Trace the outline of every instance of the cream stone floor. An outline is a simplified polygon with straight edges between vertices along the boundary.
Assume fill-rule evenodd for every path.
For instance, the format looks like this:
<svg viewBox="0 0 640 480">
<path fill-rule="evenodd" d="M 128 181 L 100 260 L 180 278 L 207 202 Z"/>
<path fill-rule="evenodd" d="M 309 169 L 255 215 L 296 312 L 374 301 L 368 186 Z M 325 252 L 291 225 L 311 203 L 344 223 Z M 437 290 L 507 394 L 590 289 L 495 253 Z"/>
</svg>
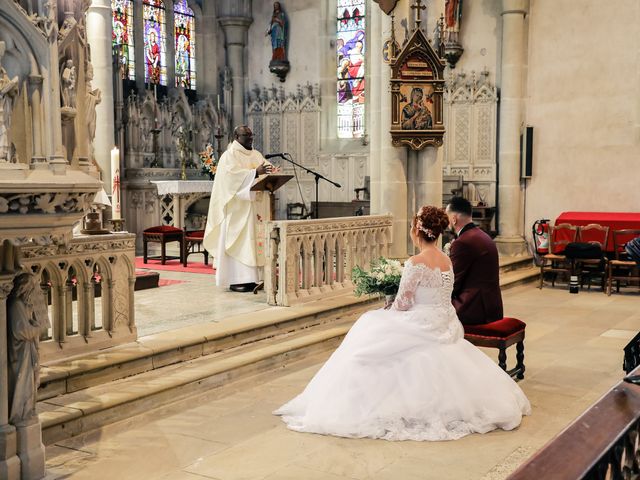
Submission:
<svg viewBox="0 0 640 480">
<path fill-rule="evenodd" d="M 344 439 L 291 432 L 271 412 L 303 389 L 328 355 L 307 359 L 303 364 L 287 366 L 277 371 L 136 418 L 47 448 L 48 479 L 150 479 L 193 480 L 202 479 L 237 480 L 366 479 L 375 480 L 470 479 L 489 480 L 502 479 L 622 378 L 622 348 L 640 328 L 640 296 L 638 292 L 608 296 L 594 291 L 571 295 L 563 288 L 539 290 L 531 284 L 509 289 L 504 295 L 505 313 L 527 321 L 526 358 L 526 377 L 520 384 L 532 403 L 533 412 L 515 432 L 496 431 L 483 435 L 472 435 L 453 442 L 392 442 L 364 439 Z M 159 290 L 166 308 L 186 316 L 191 308 L 201 311 L 194 297 L 177 299 L 164 287 Z"/>
<path fill-rule="evenodd" d="M 232 316 L 264 309 L 269 307 L 266 303 L 266 295 L 263 290 L 256 295 L 250 293 L 232 292 L 225 288 L 215 286 L 215 275 L 154 270 L 159 273 L 161 279 L 180 282 L 152 289 L 143 290 L 135 292 L 136 310 L 136 322 L 139 337 L 191 325 L 212 322 L 219 322 Z M 149 269 L 154 271 L 153 265 L 149 265 Z"/>
</svg>

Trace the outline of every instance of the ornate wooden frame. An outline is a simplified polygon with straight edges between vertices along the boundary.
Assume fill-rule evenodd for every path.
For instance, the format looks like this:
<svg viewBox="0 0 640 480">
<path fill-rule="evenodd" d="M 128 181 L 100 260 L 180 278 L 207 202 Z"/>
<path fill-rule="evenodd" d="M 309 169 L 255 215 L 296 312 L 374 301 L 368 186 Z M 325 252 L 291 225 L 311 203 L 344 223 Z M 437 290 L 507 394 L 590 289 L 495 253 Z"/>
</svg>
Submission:
<svg viewBox="0 0 640 480">
<path fill-rule="evenodd" d="M 418 28 L 413 33 L 410 39 L 398 55 L 391 63 L 391 132 L 393 146 L 406 145 L 417 151 L 428 145 L 439 147 L 443 145 L 443 137 L 445 130 L 443 119 L 443 102 L 445 61 L 439 57 L 429 43 L 423 32 Z M 411 95 L 419 90 L 423 95 L 428 95 L 432 107 L 427 109 L 431 115 L 431 123 L 429 127 L 417 129 L 403 128 L 403 110 L 411 100 L 406 94 L 407 90 Z"/>
</svg>

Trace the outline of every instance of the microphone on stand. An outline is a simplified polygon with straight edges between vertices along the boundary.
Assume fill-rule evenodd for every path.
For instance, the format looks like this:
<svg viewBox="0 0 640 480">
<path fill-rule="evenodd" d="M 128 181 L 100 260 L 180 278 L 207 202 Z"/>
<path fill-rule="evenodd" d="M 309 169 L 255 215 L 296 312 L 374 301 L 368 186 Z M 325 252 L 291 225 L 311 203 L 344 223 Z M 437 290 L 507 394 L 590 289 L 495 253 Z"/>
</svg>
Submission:
<svg viewBox="0 0 640 480">
<path fill-rule="evenodd" d="M 268 154 L 264 155 L 264 158 L 267 159 L 278 157 L 285 158 L 285 155 L 287 155 L 287 153 L 270 153 L 272 154 Z"/>
</svg>

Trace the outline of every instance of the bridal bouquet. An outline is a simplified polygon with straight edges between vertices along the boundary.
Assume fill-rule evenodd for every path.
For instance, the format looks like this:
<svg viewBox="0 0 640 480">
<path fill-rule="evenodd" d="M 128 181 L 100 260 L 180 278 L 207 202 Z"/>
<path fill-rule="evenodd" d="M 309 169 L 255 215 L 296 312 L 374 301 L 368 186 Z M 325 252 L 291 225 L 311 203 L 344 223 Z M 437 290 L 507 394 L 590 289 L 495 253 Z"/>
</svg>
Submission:
<svg viewBox="0 0 640 480">
<path fill-rule="evenodd" d="M 379 294 L 387 296 L 393 296 L 397 294 L 402 274 L 402 266 L 400 262 L 396 260 L 391 260 L 381 257 L 378 260 L 372 261 L 370 271 L 366 271 L 358 266 L 354 267 L 352 271 L 352 281 L 356 287 L 354 293 L 358 296 L 365 294 Z"/>
<path fill-rule="evenodd" d="M 215 157 L 213 147 L 210 143 L 207 143 L 204 151 L 198 153 L 200 159 L 202 163 L 201 170 L 204 175 L 208 175 L 209 179 L 213 180 L 217 171 L 218 161 Z"/>
</svg>

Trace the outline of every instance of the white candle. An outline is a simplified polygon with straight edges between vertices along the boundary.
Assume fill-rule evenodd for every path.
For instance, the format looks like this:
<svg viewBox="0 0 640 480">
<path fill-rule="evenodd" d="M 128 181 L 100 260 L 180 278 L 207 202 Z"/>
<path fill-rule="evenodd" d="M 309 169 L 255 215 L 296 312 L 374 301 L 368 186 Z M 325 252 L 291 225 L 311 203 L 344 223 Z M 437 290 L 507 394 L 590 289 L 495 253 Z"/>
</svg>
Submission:
<svg viewBox="0 0 640 480">
<path fill-rule="evenodd" d="M 219 112 L 220 110 L 220 96 L 218 93 L 217 98 L 217 108 Z"/>
<path fill-rule="evenodd" d="M 121 220 L 121 210 L 120 187 L 120 154 L 118 148 L 114 147 L 111 151 L 111 191 L 112 197 L 111 201 L 112 205 L 112 219 L 117 220 Z"/>
</svg>

